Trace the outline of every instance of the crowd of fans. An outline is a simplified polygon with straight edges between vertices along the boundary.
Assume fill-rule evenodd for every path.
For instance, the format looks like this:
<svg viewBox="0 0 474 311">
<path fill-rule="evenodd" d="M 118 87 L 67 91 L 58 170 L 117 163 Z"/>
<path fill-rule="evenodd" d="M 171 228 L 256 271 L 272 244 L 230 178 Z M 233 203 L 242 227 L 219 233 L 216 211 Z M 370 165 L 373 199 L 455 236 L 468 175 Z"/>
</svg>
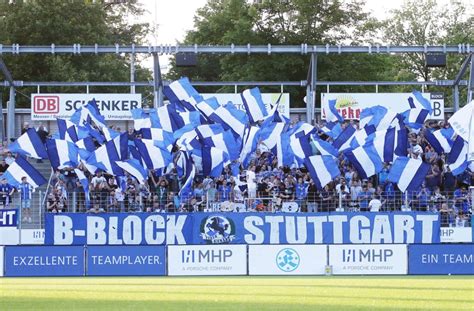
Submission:
<svg viewBox="0 0 474 311">
<path fill-rule="evenodd" d="M 447 122 L 427 122 L 423 130 L 409 133 L 408 157 L 419 158 L 431 165 L 431 169 L 419 190 L 411 192 L 401 193 L 395 184 L 387 180 L 390 164 L 386 164 L 381 172 L 366 180 L 361 179 L 357 172 L 348 160 L 341 154 L 338 160 L 341 175 L 322 190 L 318 190 L 305 168 L 277 167 L 278 159 L 261 144 L 253 155 L 247 169 L 240 168 L 238 173 L 230 166 L 224 169 L 220 177 L 214 178 L 197 173 L 194 180 L 192 193 L 185 195 L 178 195 L 184 180 L 180 179 L 174 169 L 160 177 L 151 171 L 147 183 L 139 184 L 132 176 L 119 181 L 112 176 L 102 173 L 88 176 L 90 195 L 88 201 L 73 169 L 57 171 L 51 180 L 51 189 L 46 200 L 47 210 L 51 212 L 71 211 L 97 213 L 106 212 L 162 212 L 231 211 L 243 204 L 248 211 L 275 211 L 284 210 L 285 202 L 296 202 L 300 212 L 363 211 L 438 211 L 441 215 L 442 223 L 447 226 L 469 226 L 472 200 L 468 187 L 474 184 L 474 174 L 468 170 L 460 175 L 454 177 L 446 163 L 445 154 L 438 155 L 424 138 L 423 131 L 430 131 L 449 126 Z M 131 129 L 127 132 L 131 140 L 141 134 Z M 357 126 L 356 121 L 345 122 L 344 126 Z M 315 124 L 319 129 L 323 124 Z M 329 139 L 323 135 L 323 139 Z"/>
</svg>

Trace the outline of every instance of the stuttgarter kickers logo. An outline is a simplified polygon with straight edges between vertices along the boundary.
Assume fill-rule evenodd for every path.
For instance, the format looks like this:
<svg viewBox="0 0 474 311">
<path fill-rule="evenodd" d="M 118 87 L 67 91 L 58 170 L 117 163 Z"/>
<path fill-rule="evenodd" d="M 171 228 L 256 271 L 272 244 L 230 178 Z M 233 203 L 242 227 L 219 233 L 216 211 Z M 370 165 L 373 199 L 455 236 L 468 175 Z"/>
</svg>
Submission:
<svg viewBox="0 0 474 311">
<path fill-rule="evenodd" d="M 210 216 L 202 220 L 200 228 L 201 236 L 208 244 L 223 244 L 232 242 L 235 238 L 235 226 L 232 220 L 222 216 Z"/>
<path fill-rule="evenodd" d="M 296 250 L 290 248 L 286 248 L 279 251 L 276 257 L 276 262 L 277 266 L 281 271 L 286 272 L 291 272 L 297 269 L 300 263 L 300 257 Z"/>
</svg>

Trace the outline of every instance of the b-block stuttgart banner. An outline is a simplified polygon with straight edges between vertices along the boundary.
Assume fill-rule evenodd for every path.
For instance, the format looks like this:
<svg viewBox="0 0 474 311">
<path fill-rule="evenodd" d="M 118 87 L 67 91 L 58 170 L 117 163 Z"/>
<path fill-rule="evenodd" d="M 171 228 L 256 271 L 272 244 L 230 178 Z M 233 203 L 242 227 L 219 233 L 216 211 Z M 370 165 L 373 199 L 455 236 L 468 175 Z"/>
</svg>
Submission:
<svg viewBox="0 0 474 311">
<path fill-rule="evenodd" d="M 439 215 L 435 213 L 266 213 L 208 213 L 152 214 L 145 213 L 129 214 L 97 214 L 99 215 L 63 213 L 63 214 L 46 214 L 45 245 L 142 245 L 207 244 L 372 244 L 439 243 L 440 235 Z"/>
</svg>

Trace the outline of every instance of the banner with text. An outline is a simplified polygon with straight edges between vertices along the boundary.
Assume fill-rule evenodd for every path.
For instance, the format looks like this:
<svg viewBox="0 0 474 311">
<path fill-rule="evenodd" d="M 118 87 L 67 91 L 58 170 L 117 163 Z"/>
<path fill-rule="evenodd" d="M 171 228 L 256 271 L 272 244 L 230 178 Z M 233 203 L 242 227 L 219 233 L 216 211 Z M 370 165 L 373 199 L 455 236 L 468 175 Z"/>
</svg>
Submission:
<svg viewBox="0 0 474 311">
<path fill-rule="evenodd" d="M 443 243 L 469 243 L 473 242 L 472 237 L 472 228 L 470 227 L 442 227 L 440 230 L 440 242 Z"/>
<path fill-rule="evenodd" d="M 436 274 L 445 275 L 451 274 L 472 275 L 474 274 L 474 244 L 440 244 L 436 245 L 409 245 L 409 274 L 436 275 Z"/>
<path fill-rule="evenodd" d="M 270 111 L 274 105 L 278 102 L 278 111 L 283 115 L 288 118 L 290 117 L 290 93 L 262 93 L 262 99 L 268 111 Z M 205 93 L 201 95 L 206 99 L 211 97 L 215 97 L 220 105 L 224 105 L 231 101 L 235 105 L 237 109 L 245 111 L 245 107 L 240 93 Z"/>
<path fill-rule="evenodd" d="M 249 275 L 324 275 L 327 261 L 327 245 L 249 245 Z"/>
<path fill-rule="evenodd" d="M 103 93 L 88 94 L 80 93 L 64 93 L 58 94 L 43 93 L 39 94 L 32 94 L 31 99 L 31 120 L 54 120 L 57 118 L 66 119 L 70 118 L 75 111 L 92 100 L 96 100 L 99 110 L 106 120 L 132 120 L 131 109 L 142 108 L 142 95 L 126 93 L 121 94 Z"/>
<path fill-rule="evenodd" d="M 191 214 L 138 214 L 116 213 L 104 214 L 96 215 L 68 213 L 61 214 L 46 214 L 45 219 L 45 245 L 52 245 L 153 245 L 176 244 L 192 244 L 191 229 L 192 231 L 192 219 Z"/>
<path fill-rule="evenodd" d="M 408 270 L 407 263 L 407 245 L 399 245 L 394 244 L 390 245 L 329 245 L 329 265 L 332 266 L 332 273 L 335 275 L 402 275 L 407 274 Z"/>
<path fill-rule="evenodd" d="M 168 246 L 168 275 L 247 275 L 247 245 L 196 245 L 194 246 Z"/>
<path fill-rule="evenodd" d="M 18 212 L 17 209 L 1 209 L 0 212 L 0 227 L 17 227 Z"/>
<path fill-rule="evenodd" d="M 166 271 L 165 256 L 165 246 L 87 246 L 87 275 L 102 276 L 134 276 L 157 275 L 165 275 Z"/>
<path fill-rule="evenodd" d="M 336 108 L 344 119 L 359 119 L 360 113 L 363 109 L 378 105 L 380 105 L 397 113 L 401 113 L 411 108 L 407 98 L 415 96 L 411 93 L 321 93 L 321 116 L 324 121 L 327 118 L 325 112 L 328 108 L 328 100 L 336 100 Z M 444 120 L 444 93 L 423 93 L 423 97 L 429 100 L 433 109 L 432 114 L 427 118 L 437 120 Z"/>
<path fill-rule="evenodd" d="M 4 259 L 5 263 L 5 276 L 80 276 L 84 275 L 84 246 L 69 246 L 65 247 L 57 246 L 6 246 Z"/>
<path fill-rule="evenodd" d="M 45 245 L 131 245 L 196 244 L 344 244 L 439 243 L 440 237 L 439 215 L 435 213 L 309 213 L 257 213 L 199 213 L 165 214 L 124 214 L 116 213 L 95 215 L 66 213 L 46 215 Z"/>
</svg>

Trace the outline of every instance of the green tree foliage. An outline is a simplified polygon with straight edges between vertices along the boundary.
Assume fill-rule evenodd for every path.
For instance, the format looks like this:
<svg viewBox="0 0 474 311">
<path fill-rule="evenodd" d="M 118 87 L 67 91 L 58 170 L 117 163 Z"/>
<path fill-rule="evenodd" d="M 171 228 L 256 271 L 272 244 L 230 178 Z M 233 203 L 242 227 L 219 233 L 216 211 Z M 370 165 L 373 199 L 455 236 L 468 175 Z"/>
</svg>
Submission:
<svg viewBox="0 0 474 311">
<path fill-rule="evenodd" d="M 29 0 L 31 1 L 0 2 L 0 43 L 6 45 L 12 44 L 29 45 L 71 45 L 77 43 L 84 45 L 101 44 L 101 45 L 142 43 L 149 30 L 149 26 L 145 24 L 129 25 L 127 16 L 143 14 L 143 10 L 136 0 L 128 1 L 121 4 L 109 5 L 102 1 L 95 2 L 80 0 L 65 1 L 61 0 Z M 15 80 L 34 81 L 128 81 L 130 73 L 128 55 L 105 54 L 101 55 L 69 55 L 33 54 L 17 56 L 7 55 L 3 57 Z M 147 80 L 151 76 L 149 71 L 137 65 L 136 80 Z M 29 106 L 28 98 L 18 97 L 19 106 Z M 99 90 L 105 92 L 111 91 L 126 92 L 124 88 L 119 89 L 103 87 Z M 62 88 L 55 91 L 79 91 L 75 88 Z"/>
<path fill-rule="evenodd" d="M 218 0 L 208 2 L 204 7 L 198 10 L 195 19 L 195 29 L 187 33 L 184 44 L 248 44 L 269 44 L 298 45 L 304 43 L 311 44 L 351 44 L 374 43 L 372 35 L 380 24 L 363 11 L 364 1 L 289 0 L 285 1 L 262 1 L 256 4 L 245 0 Z M 195 80 L 206 80 L 241 81 L 245 80 L 264 81 L 297 81 L 306 79 L 309 65 L 309 55 L 274 54 L 270 55 L 256 54 L 248 55 L 244 54 L 228 55 L 199 55 L 199 65 L 195 68 L 178 68 L 173 65 L 169 75 L 171 79 L 188 76 Z M 380 55 L 344 54 L 346 55 L 318 55 L 318 79 L 329 81 L 353 80 L 357 81 L 372 80 L 387 80 L 383 68 L 390 65 L 389 57 Z M 306 89 L 299 87 L 287 88 L 293 95 L 295 106 L 303 105 L 302 100 Z M 367 88 L 358 88 L 360 92 Z"/>
<path fill-rule="evenodd" d="M 460 43 L 474 43 L 474 17 L 462 1 L 455 1 L 440 3 L 434 0 L 406 0 L 400 8 L 393 10 L 384 23 L 384 41 L 390 44 L 397 45 L 456 45 Z M 395 78 L 421 79 L 425 81 L 436 79 L 453 79 L 458 72 L 464 56 L 460 55 L 448 55 L 447 67 L 442 69 L 431 69 L 425 67 L 425 55 L 420 53 L 403 54 L 397 58 L 396 66 L 398 73 Z"/>
</svg>

